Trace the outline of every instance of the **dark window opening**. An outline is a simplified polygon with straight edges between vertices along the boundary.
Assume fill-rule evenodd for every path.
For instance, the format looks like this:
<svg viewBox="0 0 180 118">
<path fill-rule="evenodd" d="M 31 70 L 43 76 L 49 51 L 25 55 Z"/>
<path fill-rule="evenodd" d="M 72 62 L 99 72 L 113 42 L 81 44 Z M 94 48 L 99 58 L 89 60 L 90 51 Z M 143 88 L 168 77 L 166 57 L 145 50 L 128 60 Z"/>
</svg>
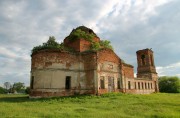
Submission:
<svg viewBox="0 0 180 118">
<path fill-rule="evenodd" d="M 145 65 L 145 55 L 141 55 L 142 66 L 143 65 Z"/>
<path fill-rule="evenodd" d="M 140 82 L 138 82 L 138 89 L 140 89 Z"/>
<path fill-rule="evenodd" d="M 71 76 L 66 76 L 65 87 L 65 89 L 70 89 L 71 87 Z"/>
<path fill-rule="evenodd" d="M 145 89 L 147 89 L 147 84 L 145 82 Z"/>
<path fill-rule="evenodd" d="M 152 88 L 152 82 L 151 84 L 151 90 Z"/>
<path fill-rule="evenodd" d="M 148 84 L 148 89 L 150 89 L 149 82 Z"/>
<path fill-rule="evenodd" d="M 89 30 L 90 35 L 92 33 L 94 32 L 91 30 Z"/>
<path fill-rule="evenodd" d="M 100 78 L 100 87 L 101 89 L 105 89 L 105 85 L 104 78 L 102 75 Z"/>
<path fill-rule="evenodd" d="M 144 89 L 144 85 L 142 81 L 142 89 Z"/>
<path fill-rule="evenodd" d="M 128 83 L 128 89 L 131 89 L 131 84 L 129 80 Z"/>
<path fill-rule="evenodd" d="M 152 55 L 150 55 L 151 61 L 151 65 L 154 66 L 154 63 Z"/>
<path fill-rule="evenodd" d="M 120 88 L 120 81 L 118 79 L 117 86 L 119 90 Z"/>
<path fill-rule="evenodd" d="M 30 88 L 33 89 L 34 80 L 34 76 L 32 76 L 31 79 Z"/>
</svg>

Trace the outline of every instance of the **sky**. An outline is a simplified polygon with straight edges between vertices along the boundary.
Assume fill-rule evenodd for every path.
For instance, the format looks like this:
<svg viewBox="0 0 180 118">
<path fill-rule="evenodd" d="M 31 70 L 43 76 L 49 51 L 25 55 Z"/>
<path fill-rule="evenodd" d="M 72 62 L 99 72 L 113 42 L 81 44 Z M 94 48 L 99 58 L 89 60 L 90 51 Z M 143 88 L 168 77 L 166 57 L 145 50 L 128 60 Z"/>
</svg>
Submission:
<svg viewBox="0 0 180 118">
<path fill-rule="evenodd" d="M 180 0 L 0 0 L 0 68 L 0 86 L 3 86 L 3 82 L 22 82 L 29 87 L 31 64 L 31 51 L 34 46 L 40 45 L 48 40 L 49 36 L 55 36 L 58 42 L 62 42 L 65 37 L 70 33 L 72 29 L 82 25 L 89 27 L 103 40 L 110 40 L 116 54 L 127 63 L 128 63 L 134 66 L 134 72 L 137 73 L 137 66 L 136 51 L 147 48 L 153 48 L 156 68 L 159 76 L 180 76 L 180 6 Z"/>
</svg>

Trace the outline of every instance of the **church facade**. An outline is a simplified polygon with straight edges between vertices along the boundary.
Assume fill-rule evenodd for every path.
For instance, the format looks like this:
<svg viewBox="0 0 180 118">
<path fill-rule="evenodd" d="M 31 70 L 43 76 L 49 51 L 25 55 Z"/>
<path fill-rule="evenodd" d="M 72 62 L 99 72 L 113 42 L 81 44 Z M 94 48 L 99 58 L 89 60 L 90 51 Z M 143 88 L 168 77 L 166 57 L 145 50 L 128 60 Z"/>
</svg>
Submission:
<svg viewBox="0 0 180 118">
<path fill-rule="evenodd" d="M 124 62 L 121 58 L 117 56 L 113 50 L 108 48 L 102 48 L 98 50 L 90 50 L 92 46 L 92 42 L 94 43 L 98 43 L 102 40 L 90 29 L 84 26 L 80 26 L 72 31 L 71 33 L 79 29 L 86 33 L 90 34 L 94 34 L 92 41 L 87 40 L 83 38 L 78 38 L 75 40 L 68 40 L 69 36 L 64 39 L 63 45 L 74 50 L 72 53 L 72 51 L 52 49 L 45 49 L 32 53 L 31 67 L 30 88 L 30 97 L 42 97 L 65 96 L 69 96 L 83 94 L 91 94 L 98 95 L 106 93 L 114 92 L 118 92 L 140 94 L 148 94 L 158 92 L 158 76 L 155 68 L 153 52 L 151 49 L 146 49 L 140 50 L 136 52 L 138 68 L 137 69 L 137 78 L 134 77 L 134 69 L 132 65 L 124 63 Z"/>
</svg>

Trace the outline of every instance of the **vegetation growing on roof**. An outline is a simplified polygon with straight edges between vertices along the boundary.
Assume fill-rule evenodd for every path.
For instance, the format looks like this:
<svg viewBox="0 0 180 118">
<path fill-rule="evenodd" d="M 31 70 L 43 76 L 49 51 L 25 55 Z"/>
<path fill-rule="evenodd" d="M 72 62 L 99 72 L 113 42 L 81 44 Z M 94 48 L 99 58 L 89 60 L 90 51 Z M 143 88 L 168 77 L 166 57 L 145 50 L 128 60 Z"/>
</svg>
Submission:
<svg viewBox="0 0 180 118">
<path fill-rule="evenodd" d="M 108 48 L 112 50 L 113 50 L 113 48 L 110 41 L 106 40 L 102 40 L 99 42 L 101 47 Z"/>
<path fill-rule="evenodd" d="M 97 35 L 93 32 L 94 31 L 84 26 L 81 26 L 77 28 L 72 30 L 72 31 L 68 37 L 67 38 L 68 40 L 73 41 L 77 39 L 83 39 L 88 41 L 91 42 L 91 48 L 90 50 L 96 51 L 103 48 L 108 48 L 112 50 L 113 50 L 113 48 L 111 44 L 110 44 L 111 42 L 107 40 L 102 40 L 99 42 L 97 42 L 93 41 L 93 37 L 94 39 Z"/>
<path fill-rule="evenodd" d="M 92 50 L 96 51 L 101 49 L 106 48 L 113 50 L 113 48 L 110 41 L 106 40 L 102 40 L 99 42 L 92 42 L 91 45 L 91 50 Z"/>
<path fill-rule="evenodd" d="M 73 41 L 77 39 L 83 39 L 88 41 L 91 42 L 91 46 L 89 51 L 97 51 L 104 48 L 108 48 L 112 50 L 113 50 L 113 48 L 110 43 L 111 43 L 110 41 L 106 40 L 102 40 L 99 42 L 95 42 L 93 39 L 98 36 L 93 32 L 94 31 L 84 26 L 81 26 L 73 30 L 72 31 L 68 37 L 66 37 L 68 40 Z M 32 50 L 32 54 L 38 51 L 46 49 L 55 49 L 68 51 L 72 52 L 75 50 L 69 47 L 64 46 L 64 43 L 60 43 L 56 42 L 56 40 L 54 36 L 50 36 L 48 41 L 47 42 L 42 44 L 43 45 L 35 46 Z"/>
<path fill-rule="evenodd" d="M 90 42 L 94 41 L 92 40 L 95 36 L 96 35 L 92 33 L 88 33 L 80 29 L 75 29 L 77 30 L 73 30 L 67 38 L 68 40 L 73 41 L 77 39 L 80 39 L 81 38 L 86 40 Z"/>
<path fill-rule="evenodd" d="M 56 40 L 54 36 L 50 36 L 48 41 L 47 42 L 42 44 L 43 45 L 36 46 L 32 49 L 32 53 L 45 49 L 58 49 L 63 50 L 64 48 L 64 44 L 63 43 L 59 43 L 54 40 Z"/>
<path fill-rule="evenodd" d="M 100 44 L 101 43 L 96 42 L 92 42 L 91 44 L 91 48 L 90 46 L 91 50 L 92 50 L 96 51 L 100 49 L 101 49 Z"/>
</svg>

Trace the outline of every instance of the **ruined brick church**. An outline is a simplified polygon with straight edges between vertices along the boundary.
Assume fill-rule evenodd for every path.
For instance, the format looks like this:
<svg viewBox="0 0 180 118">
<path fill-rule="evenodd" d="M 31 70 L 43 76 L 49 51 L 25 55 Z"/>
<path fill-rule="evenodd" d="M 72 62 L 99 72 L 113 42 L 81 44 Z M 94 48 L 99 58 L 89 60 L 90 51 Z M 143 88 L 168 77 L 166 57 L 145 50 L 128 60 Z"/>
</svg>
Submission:
<svg viewBox="0 0 180 118">
<path fill-rule="evenodd" d="M 80 26 L 75 29 L 73 29 L 70 35 L 74 32 L 80 29 L 82 31 L 86 34 L 93 34 L 93 37 L 91 41 L 84 38 L 77 38 L 74 40 L 69 40 L 70 36 L 67 36 L 64 40 L 63 45 L 68 48 L 73 49 L 73 51 L 52 49 L 45 49 L 32 53 L 31 57 L 32 57 L 30 84 L 30 97 L 40 97 L 63 96 L 69 96 L 83 94 L 91 94 L 98 95 L 106 93 L 115 92 L 129 93 L 142 94 L 147 94 L 155 92 L 158 92 L 158 78 L 157 73 L 155 68 L 153 52 L 151 49 L 145 49 L 136 51 L 138 65 L 137 70 L 137 78 L 134 77 L 134 69 L 132 65 L 126 63 L 119 57 L 116 54 L 112 49 L 102 47 L 97 50 L 91 50 L 92 43 L 98 43 L 102 40 L 90 29 L 84 26 Z"/>
</svg>

